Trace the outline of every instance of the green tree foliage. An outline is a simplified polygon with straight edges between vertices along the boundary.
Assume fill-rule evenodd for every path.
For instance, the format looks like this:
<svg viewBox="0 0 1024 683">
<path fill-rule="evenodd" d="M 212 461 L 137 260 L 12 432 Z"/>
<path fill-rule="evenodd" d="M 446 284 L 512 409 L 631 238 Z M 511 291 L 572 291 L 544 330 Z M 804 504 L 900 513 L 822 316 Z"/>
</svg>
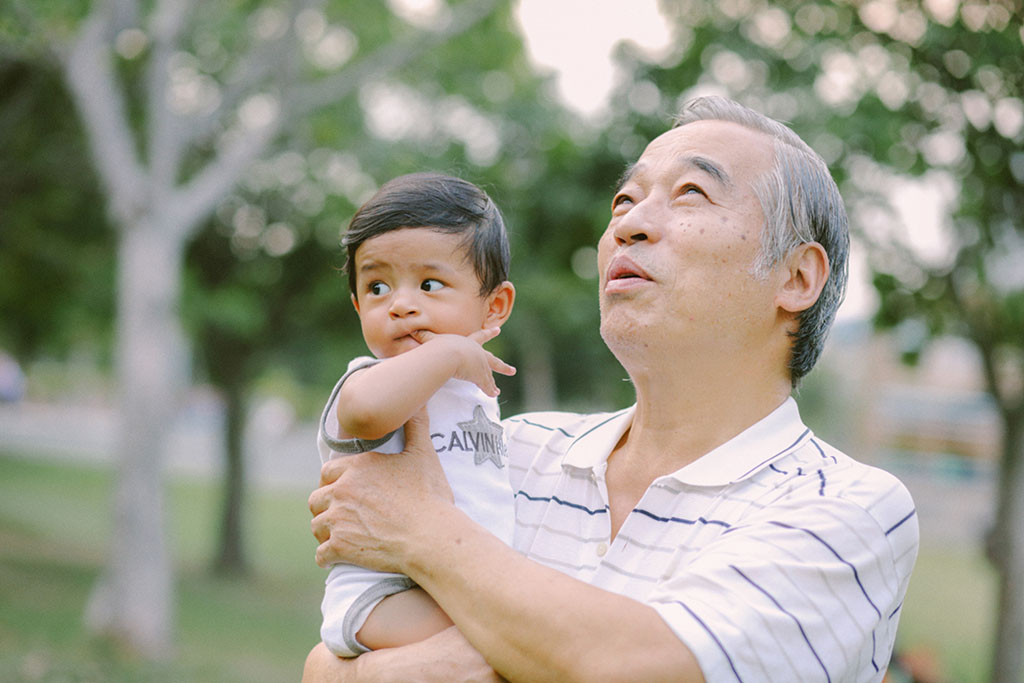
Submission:
<svg viewBox="0 0 1024 683">
<path fill-rule="evenodd" d="M 87 346 L 106 356 L 112 312 L 112 236 L 105 226 L 100 192 L 84 149 L 84 141 L 77 120 L 65 116 L 70 105 L 57 72 L 46 65 L 14 59 L 0 61 L 0 166 L 5 170 L 0 176 L 0 298 L 0 346 L 24 363 L 43 355 L 63 355 L 70 348 Z"/>
<path fill-rule="evenodd" d="M 955 334 L 971 341 L 979 353 L 988 391 L 997 407 L 1004 431 L 995 522 L 987 540 L 988 553 L 999 575 L 999 598 L 992 680 L 1013 683 L 1024 675 L 1024 388 L 1020 382 L 1024 366 L 1024 215 L 1024 36 L 1020 20 L 1024 6 L 1019 2 L 965 4 L 950 16 L 931 16 L 921 34 L 901 40 L 898 25 L 878 25 L 882 46 L 896 54 L 912 81 L 904 99 L 881 90 L 876 96 L 890 111 L 891 147 L 875 157 L 899 173 L 930 174 L 944 180 L 953 193 L 949 203 L 951 255 L 938 261 L 884 243 L 885 258 L 875 258 L 875 286 L 882 298 L 876 321 L 883 328 L 913 322 L 927 332 L 919 336 L 922 344 L 938 335 Z M 866 23 L 877 24 L 876 17 L 864 16 Z"/>
</svg>

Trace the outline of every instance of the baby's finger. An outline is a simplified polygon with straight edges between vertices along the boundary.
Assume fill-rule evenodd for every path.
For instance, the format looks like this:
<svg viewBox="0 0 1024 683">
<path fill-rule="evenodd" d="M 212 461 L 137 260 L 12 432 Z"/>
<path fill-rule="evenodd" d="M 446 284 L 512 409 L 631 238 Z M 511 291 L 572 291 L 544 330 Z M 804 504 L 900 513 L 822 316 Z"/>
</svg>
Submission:
<svg viewBox="0 0 1024 683">
<path fill-rule="evenodd" d="M 494 327 L 492 328 L 485 328 L 472 333 L 467 337 L 482 345 L 494 338 L 500 333 L 500 327 Z"/>
<path fill-rule="evenodd" d="M 492 376 L 488 373 L 488 379 L 478 385 L 485 394 L 490 397 L 496 397 L 500 394 L 500 390 L 497 386 Z"/>
<path fill-rule="evenodd" d="M 437 336 L 434 332 L 425 329 L 421 330 L 416 330 L 409 333 L 409 334 L 414 340 L 420 344 L 424 344 L 432 338 Z"/>
<path fill-rule="evenodd" d="M 489 359 L 488 358 L 490 369 L 494 372 L 507 376 L 512 376 L 516 374 L 516 368 L 510 365 L 492 354 Z"/>
</svg>

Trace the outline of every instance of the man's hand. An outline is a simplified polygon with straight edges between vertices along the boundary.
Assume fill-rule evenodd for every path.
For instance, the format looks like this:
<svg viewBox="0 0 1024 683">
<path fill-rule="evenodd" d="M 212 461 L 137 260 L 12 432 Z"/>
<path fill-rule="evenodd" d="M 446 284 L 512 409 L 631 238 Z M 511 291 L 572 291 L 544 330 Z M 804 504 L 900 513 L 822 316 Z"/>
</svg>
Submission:
<svg viewBox="0 0 1024 683">
<path fill-rule="evenodd" d="M 332 459 L 321 469 L 321 485 L 309 497 L 309 508 L 313 515 L 311 529 L 320 544 L 316 552 L 316 561 L 322 568 L 343 561 L 373 569 L 404 573 L 405 551 L 409 542 L 417 540 L 416 527 L 433 506 L 452 506 L 453 496 L 429 437 L 428 415 L 422 409 L 405 425 L 406 448 L 402 453 L 389 455 L 367 453 Z"/>
<path fill-rule="evenodd" d="M 482 329 L 464 337 L 452 334 L 439 335 L 424 329 L 411 334 L 422 346 L 428 343 L 445 346 L 444 356 L 458 359 L 458 365 L 452 377 L 474 383 L 488 396 L 494 397 L 500 394 L 492 373 L 510 376 L 515 375 L 516 369 L 483 348 L 483 344 L 500 334 L 500 327 Z"/>
</svg>

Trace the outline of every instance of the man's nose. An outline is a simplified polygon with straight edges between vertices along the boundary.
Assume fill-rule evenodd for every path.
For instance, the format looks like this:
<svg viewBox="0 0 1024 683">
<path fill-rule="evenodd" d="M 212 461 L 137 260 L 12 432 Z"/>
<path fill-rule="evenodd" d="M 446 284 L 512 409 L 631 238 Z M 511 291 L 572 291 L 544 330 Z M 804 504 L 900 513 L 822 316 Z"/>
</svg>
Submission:
<svg viewBox="0 0 1024 683">
<path fill-rule="evenodd" d="M 614 239 L 619 246 L 628 246 L 637 242 L 646 241 L 655 241 L 660 237 L 661 231 L 659 219 L 657 215 L 656 205 L 652 198 L 648 197 L 634 206 L 616 222 L 613 232 Z"/>
</svg>

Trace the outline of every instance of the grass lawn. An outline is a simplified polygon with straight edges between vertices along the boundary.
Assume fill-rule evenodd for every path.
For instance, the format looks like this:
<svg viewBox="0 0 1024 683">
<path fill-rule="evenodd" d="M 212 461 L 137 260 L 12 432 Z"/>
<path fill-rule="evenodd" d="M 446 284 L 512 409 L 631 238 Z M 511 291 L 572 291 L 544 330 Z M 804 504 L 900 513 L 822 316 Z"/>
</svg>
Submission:
<svg viewBox="0 0 1024 683">
<path fill-rule="evenodd" d="M 218 520 L 219 488 L 206 482 L 175 480 L 170 485 L 170 513 L 177 572 L 178 645 L 172 663 L 158 667 L 124 661 L 89 639 L 80 624 L 85 602 L 105 557 L 105 547 L 111 528 L 110 511 L 113 477 L 108 469 L 56 464 L 0 453 L 0 681 L 120 681 L 248 683 L 298 681 L 306 652 L 317 639 L 323 573 L 312 561 L 315 542 L 309 531 L 307 492 L 281 493 L 254 492 L 247 507 L 249 549 L 254 571 L 245 579 L 215 578 L 208 571 Z M 984 560 L 970 549 L 924 547 L 921 553 L 901 619 L 898 647 L 933 658 L 948 683 L 982 683 L 987 677 L 995 581 Z"/>
<path fill-rule="evenodd" d="M 980 552 L 970 552 L 966 549 L 923 547 L 912 577 L 899 627 L 898 646 L 935 660 L 946 683 L 980 683 L 989 680 L 992 636 L 995 620 L 996 576 Z"/>
<path fill-rule="evenodd" d="M 318 639 L 319 605 L 325 574 L 312 562 L 315 541 L 309 532 L 308 493 L 254 493 L 247 506 L 249 550 L 253 567 L 252 576 L 242 579 L 216 578 L 208 571 L 217 528 L 219 489 L 206 482 L 174 480 L 169 489 L 171 535 L 177 570 L 177 646 L 171 663 L 157 667 L 124 660 L 89 638 L 81 625 L 86 599 L 102 565 L 111 524 L 110 502 L 114 478 L 108 469 L 48 463 L 0 453 L 0 681 L 102 681 L 275 682 L 299 680 L 305 654 Z"/>
</svg>

